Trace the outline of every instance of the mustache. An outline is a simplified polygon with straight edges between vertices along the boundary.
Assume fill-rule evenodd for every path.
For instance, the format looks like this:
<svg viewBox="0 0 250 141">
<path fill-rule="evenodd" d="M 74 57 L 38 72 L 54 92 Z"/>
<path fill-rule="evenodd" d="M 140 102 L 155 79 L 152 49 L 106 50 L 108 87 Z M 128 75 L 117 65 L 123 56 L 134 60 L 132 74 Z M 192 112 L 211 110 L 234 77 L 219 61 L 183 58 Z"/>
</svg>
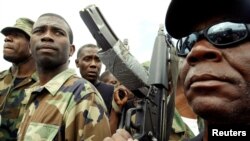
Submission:
<svg viewBox="0 0 250 141">
<path fill-rule="evenodd" d="M 38 45 L 36 49 L 38 50 L 43 49 L 47 49 L 58 50 L 54 45 L 50 44 L 41 44 L 39 45 Z"/>
<path fill-rule="evenodd" d="M 189 88 L 192 83 L 199 81 L 214 80 L 223 81 L 228 82 L 235 85 L 239 85 L 240 84 L 240 80 L 239 80 L 236 78 L 230 76 L 220 75 L 202 74 L 204 75 L 195 75 L 191 77 L 185 81 L 186 86 Z"/>
<path fill-rule="evenodd" d="M 5 48 L 14 49 L 14 46 L 10 43 L 4 43 L 3 47 Z"/>
</svg>

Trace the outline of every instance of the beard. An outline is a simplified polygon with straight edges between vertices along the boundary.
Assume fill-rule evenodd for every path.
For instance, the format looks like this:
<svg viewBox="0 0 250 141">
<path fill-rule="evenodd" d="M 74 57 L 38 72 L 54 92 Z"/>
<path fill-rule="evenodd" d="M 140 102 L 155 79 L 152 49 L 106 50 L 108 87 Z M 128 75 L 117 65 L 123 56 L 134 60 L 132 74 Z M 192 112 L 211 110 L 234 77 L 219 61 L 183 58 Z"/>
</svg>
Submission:
<svg viewBox="0 0 250 141">
<path fill-rule="evenodd" d="M 66 59 L 58 58 L 54 58 L 44 57 L 42 58 L 36 58 L 37 67 L 45 71 L 47 71 L 54 70 L 65 64 L 69 62 L 68 59 L 64 58 Z"/>
<path fill-rule="evenodd" d="M 241 91 L 242 96 L 237 100 L 231 102 L 227 104 L 221 105 L 211 106 L 211 109 L 209 105 L 208 105 L 202 109 L 197 108 L 197 107 L 201 106 L 199 104 L 195 105 L 194 106 L 194 107 L 197 106 L 194 110 L 197 115 L 198 115 L 209 122 L 209 123 L 216 124 L 240 124 L 244 125 L 246 124 L 250 124 L 250 105 L 249 107 L 250 99 L 250 83 L 247 83 L 245 88 Z"/>
<path fill-rule="evenodd" d="M 19 64 L 24 62 L 28 60 L 29 60 L 29 59 L 31 56 L 32 55 L 20 57 L 13 56 L 9 56 L 5 55 L 3 57 L 5 60 L 14 64 Z"/>
</svg>

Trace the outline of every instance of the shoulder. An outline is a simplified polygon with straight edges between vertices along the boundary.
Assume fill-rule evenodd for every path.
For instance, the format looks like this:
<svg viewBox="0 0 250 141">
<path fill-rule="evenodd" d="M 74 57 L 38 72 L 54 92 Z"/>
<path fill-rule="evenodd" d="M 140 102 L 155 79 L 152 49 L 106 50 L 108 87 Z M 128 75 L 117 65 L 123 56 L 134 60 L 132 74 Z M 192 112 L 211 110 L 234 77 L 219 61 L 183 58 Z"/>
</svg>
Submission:
<svg viewBox="0 0 250 141">
<path fill-rule="evenodd" d="M 99 104 L 97 105 L 106 107 L 105 106 L 103 103 L 104 103 L 100 94 L 94 85 L 92 84 L 88 81 L 75 75 L 69 78 L 64 85 L 63 91 L 66 92 L 72 93 L 72 94 L 74 97 L 74 102 L 76 103 L 85 102 Z"/>
<path fill-rule="evenodd" d="M 72 75 L 72 76 L 68 78 L 68 79 L 64 84 L 64 88 L 71 92 L 75 95 L 80 95 L 80 97 L 82 97 L 86 96 L 86 95 L 91 93 L 95 93 L 96 91 L 95 87 L 88 81 L 76 75 Z"/>
<path fill-rule="evenodd" d="M 100 93 L 109 93 L 113 94 L 114 90 L 114 86 L 112 85 L 101 82 L 96 85 L 95 86 Z"/>
<path fill-rule="evenodd" d="M 0 79 L 4 78 L 6 75 L 10 74 L 9 70 L 3 70 L 5 71 L 1 71 L 0 74 Z"/>
<path fill-rule="evenodd" d="M 93 84 L 88 81 L 77 76 L 71 76 L 64 85 L 63 93 L 71 93 L 72 95 L 69 106 L 68 106 L 67 110 L 70 111 L 76 109 L 80 110 L 77 112 L 82 112 L 84 117 L 91 120 L 95 120 L 104 118 L 105 114 L 107 111 L 107 109 L 102 98 L 100 94 L 97 90 Z"/>
</svg>

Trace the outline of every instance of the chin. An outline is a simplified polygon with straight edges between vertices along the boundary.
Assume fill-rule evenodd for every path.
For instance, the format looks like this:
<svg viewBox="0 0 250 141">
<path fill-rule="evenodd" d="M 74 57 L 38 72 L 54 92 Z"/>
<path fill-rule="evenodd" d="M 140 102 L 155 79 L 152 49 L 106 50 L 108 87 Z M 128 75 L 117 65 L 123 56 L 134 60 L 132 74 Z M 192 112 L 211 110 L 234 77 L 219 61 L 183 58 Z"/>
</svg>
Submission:
<svg viewBox="0 0 250 141">
<path fill-rule="evenodd" d="M 196 100 L 192 101 L 191 105 L 194 111 L 197 115 L 210 122 L 210 123 L 223 124 L 239 124 L 249 122 L 250 116 L 250 108 L 246 108 L 246 105 L 244 106 L 241 101 L 241 103 L 238 101 L 230 102 L 228 101 L 226 102 L 220 99 L 212 99 L 212 98 L 209 100 Z M 240 115 L 246 115 L 244 116 L 238 116 Z"/>
</svg>

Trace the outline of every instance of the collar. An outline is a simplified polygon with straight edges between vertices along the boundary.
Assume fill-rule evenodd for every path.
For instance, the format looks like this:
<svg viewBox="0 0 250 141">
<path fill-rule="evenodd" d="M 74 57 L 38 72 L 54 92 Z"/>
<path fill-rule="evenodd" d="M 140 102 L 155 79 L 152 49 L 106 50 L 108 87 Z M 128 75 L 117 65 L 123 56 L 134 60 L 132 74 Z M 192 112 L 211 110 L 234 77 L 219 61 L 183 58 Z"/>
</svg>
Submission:
<svg viewBox="0 0 250 141">
<path fill-rule="evenodd" d="M 31 87 L 25 90 L 26 94 L 30 95 L 31 93 L 36 92 L 40 92 L 45 89 L 53 96 L 54 96 L 65 82 L 67 79 L 73 75 L 77 75 L 76 74 L 74 69 L 67 69 L 62 72 L 53 77 L 53 78 L 44 85 L 42 86 L 38 85 L 41 83 L 38 81 Z"/>
<path fill-rule="evenodd" d="M 44 85 L 40 87 L 43 88 L 47 89 L 50 93 L 50 94 L 54 96 L 58 91 L 67 79 L 73 75 L 77 74 L 75 72 L 75 70 L 71 69 L 67 69 L 62 72 L 58 74 L 54 77 L 48 82 Z"/>
<path fill-rule="evenodd" d="M 185 132 L 186 128 L 184 121 L 181 119 L 181 116 L 176 108 L 175 108 L 174 112 L 174 116 L 173 120 L 172 127 L 173 128 L 175 133 L 178 133 Z"/>
</svg>

